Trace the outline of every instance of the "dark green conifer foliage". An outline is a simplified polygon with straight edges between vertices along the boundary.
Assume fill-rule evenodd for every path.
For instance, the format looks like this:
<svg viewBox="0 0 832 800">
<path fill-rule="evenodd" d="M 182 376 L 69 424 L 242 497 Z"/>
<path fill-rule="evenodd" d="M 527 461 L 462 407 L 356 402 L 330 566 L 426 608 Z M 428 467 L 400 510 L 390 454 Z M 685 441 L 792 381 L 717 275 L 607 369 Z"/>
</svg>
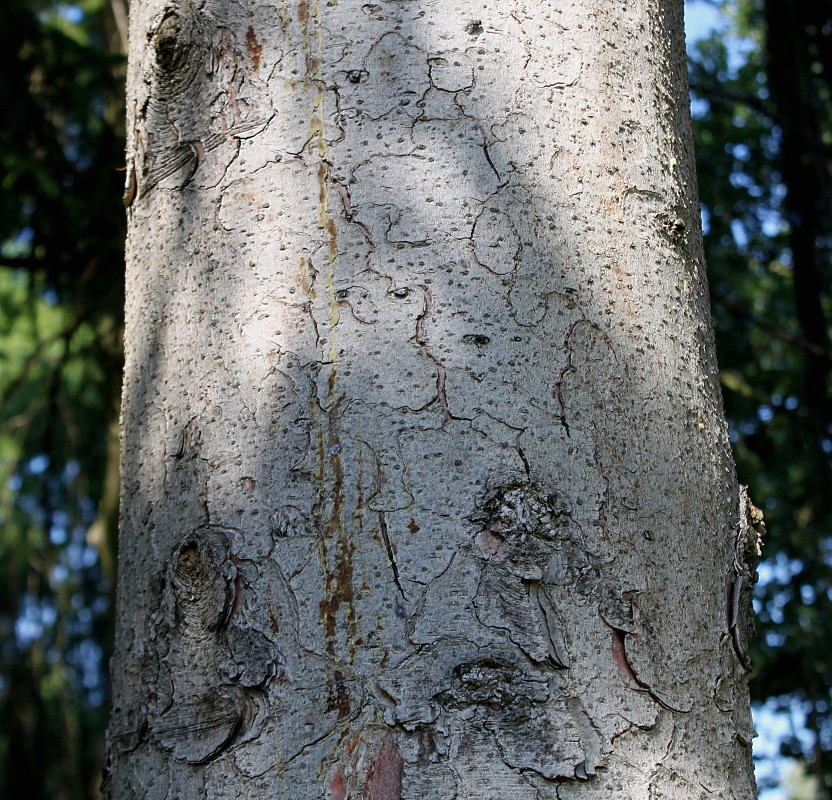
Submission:
<svg viewBox="0 0 832 800">
<path fill-rule="evenodd" d="M 0 743 L 0 797 L 71 800 L 97 796 L 106 698 L 104 680 L 109 635 L 107 589 L 112 561 L 113 463 L 107 452 L 108 435 L 117 412 L 122 304 L 124 215 L 121 201 L 123 150 L 122 59 L 110 0 L 59 4 L 42 0 L 4 0 L 0 28 L 0 340 Z"/>
<path fill-rule="evenodd" d="M 824 0 L 738 0 L 720 5 L 733 17 L 735 42 L 732 50 L 719 35 L 701 43 L 693 53 L 691 67 L 700 186 L 706 221 L 706 245 L 726 405 L 741 481 L 751 484 L 751 496 L 765 508 L 769 533 L 759 596 L 761 609 L 752 688 L 756 699 L 790 710 L 800 707 L 816 745 L 806 748 L 795 735 L 784 742 L 785 753 L 808 760 L 826 798 L 832 781 L 832 516 L 830 377 L 832 362 L 829 334 L 832 270 L 832 6 Z"/>
</svg>

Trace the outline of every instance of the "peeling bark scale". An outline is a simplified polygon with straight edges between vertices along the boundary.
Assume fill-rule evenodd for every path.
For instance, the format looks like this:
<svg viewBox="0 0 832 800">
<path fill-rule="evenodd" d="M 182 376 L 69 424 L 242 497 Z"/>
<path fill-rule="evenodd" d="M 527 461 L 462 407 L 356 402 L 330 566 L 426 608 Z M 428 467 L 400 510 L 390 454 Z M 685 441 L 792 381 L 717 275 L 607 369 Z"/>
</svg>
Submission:
<svg viewBox="0 0 832 800">
<path fill-rule="evenodd" d="M 236 799 L 329 800 L 747 800 L 754 796 L 746 651 L 760 519 L 736 483 L 722 411 L 707 300 L 691 144 L 680 0 L 132 0 L 130 21 L 127 360 L 124 396 L 121 563 L 106 790 L 112 800 Z"/>
</svg>

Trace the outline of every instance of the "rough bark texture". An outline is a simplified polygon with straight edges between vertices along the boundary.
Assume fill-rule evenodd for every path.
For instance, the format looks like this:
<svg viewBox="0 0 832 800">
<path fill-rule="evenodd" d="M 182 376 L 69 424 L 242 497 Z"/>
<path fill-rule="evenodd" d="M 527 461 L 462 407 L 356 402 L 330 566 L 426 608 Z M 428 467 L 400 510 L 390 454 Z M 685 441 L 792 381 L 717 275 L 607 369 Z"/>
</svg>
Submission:
<svg viewBox="0 0 832 800">
<path fill-rule="evenodd" d="M 721 407 L 702 260 L 690 134 L 680 0 L 559 0 L 135 0 L 131 3 L 128 318 L 121 561 L 108 790 L 112 799 L 259 798 L 350 800 L 654 800 L 753 797 L 745 646 L 757 540 L 749 509 L 736 484 Z"/>
</svg>

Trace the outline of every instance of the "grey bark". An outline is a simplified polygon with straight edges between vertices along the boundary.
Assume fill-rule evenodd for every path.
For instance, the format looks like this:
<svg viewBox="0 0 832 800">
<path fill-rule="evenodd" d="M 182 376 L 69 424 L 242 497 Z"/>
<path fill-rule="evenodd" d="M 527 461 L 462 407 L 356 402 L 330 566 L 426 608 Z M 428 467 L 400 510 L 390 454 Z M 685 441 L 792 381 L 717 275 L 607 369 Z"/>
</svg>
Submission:
<svg viewBox="0 0 832 800">
<path fill-rule="evenodd" d="M 130 18 L 127 360 L 124 394 L 122 532 L 107 790 L 111 799 L 264 798 L 349 800 L 653 800 L 754 797 L 746 651 L 759 525 L 736 483 L 723 416 L 707 301 L 691 143 L 680 0 L 328 0 L 132 0 Z"/>
</svg>

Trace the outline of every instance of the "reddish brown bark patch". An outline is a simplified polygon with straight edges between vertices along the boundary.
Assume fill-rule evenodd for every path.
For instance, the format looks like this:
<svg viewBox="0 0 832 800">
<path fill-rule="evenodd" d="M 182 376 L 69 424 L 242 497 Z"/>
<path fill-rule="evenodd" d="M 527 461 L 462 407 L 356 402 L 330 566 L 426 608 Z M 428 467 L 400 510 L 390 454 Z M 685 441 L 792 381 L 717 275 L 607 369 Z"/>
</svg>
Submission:
<svg viewBox="0 0 832 800">
<path fill-rule="evenodd" d="M 336 769 L 335 774 L 329 784 L 330 793 L 332 800 L 346 800 L 346 794 L 345 777 L 341 765 L 339 764 Z"/>
<path fill-rule="evenodd" d="M 255 71 L 259 69 L 260 62 L 262 55 L 262 43 L 257 38 L 253 27 L 249 24 L 246 34 L 246 48 L 253 65 Z"/>
<path fill-rule="evenodd" d="M 403 756 L 392 735 L 386 728 L 368 727 L 358 732 L 345 743 L 341 764 L 337 764 L 329 784 L 330 800 L 401 800 Z"/>
<path fill-rule="evenodd" d="M 403 759 L 402 755 L 392 736 L 388 735 L 382 743 L 376 758 L 368 772 L 366 787 L 366 792 L 369 800 L 400 800 Z"/>
</svg>

